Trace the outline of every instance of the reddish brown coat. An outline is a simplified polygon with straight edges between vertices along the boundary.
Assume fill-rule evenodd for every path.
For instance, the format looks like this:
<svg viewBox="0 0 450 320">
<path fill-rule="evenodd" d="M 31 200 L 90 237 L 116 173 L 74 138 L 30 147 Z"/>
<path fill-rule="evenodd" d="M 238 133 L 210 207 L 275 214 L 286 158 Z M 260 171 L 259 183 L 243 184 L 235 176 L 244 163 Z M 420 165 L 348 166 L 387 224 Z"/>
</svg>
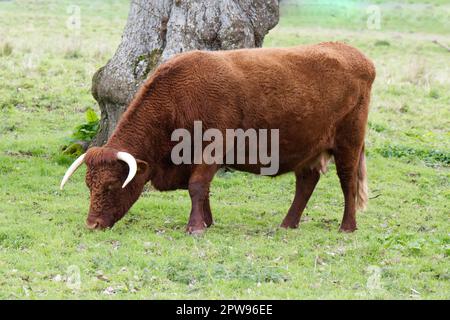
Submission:
<svg viewBox="0 0 450 320">
<path fill-rule="evenodd" d="M 195 51 L 178 55 L 159 67 L 142 86 L 120 121 L 116 129 L 104 147 L 90 149 L 85 157 L 88 166 L 87 183 L 91 190 L 91 207 L 88 224 L 97 221 L 100 227 L 111 226 L 120 219 L 137 199 L 147 181 L 161 191 L 188 187 L 192 200 L 192 208 L 188 232 L 200 232 L 212 223 L 208 194 L 210 181 L 220 166 L 196 165 L 185 165 L 177 166 L 171 163 L 170 152 L 175 143 L 170 140 L 174 129 L 185 128 L 192 131 L 194 120 L 202 120 L 204 130 L 209 128 L 226 129 L 279 129 L 280 139 L 280 174 L 292 171 L 297 175 L 297 186 L 295 199 L 282 225 L 286 227 L 296 227 L 302 212 L 319 178 L 319 171 L 323 170 L 329 157 L 334 156 L 346 203 L 341 229 L 345 231 L 353 231 L 356 227 L 355 213 L 356 205 L 364 206 L 367 199 L 364 157 L 364 137 L 367 120 L 371 86 L 375 77 L 375 69 L 371 61 L 356 49 L 341 43 L 322 43 L 317 45 L 267 49 L 247 49 L 215 52 Z M 118 184 L 113 181 L 122 181 L 128 172 L 126 166 L 115 159 L 114 154 L 118 151 L 128 152 L 140 160 L 140 172 L 125 190 L 109 186 Z M 235 165 L 236 169 L 252 172 L 259 172 L 260 165 Z"/>
</svg>

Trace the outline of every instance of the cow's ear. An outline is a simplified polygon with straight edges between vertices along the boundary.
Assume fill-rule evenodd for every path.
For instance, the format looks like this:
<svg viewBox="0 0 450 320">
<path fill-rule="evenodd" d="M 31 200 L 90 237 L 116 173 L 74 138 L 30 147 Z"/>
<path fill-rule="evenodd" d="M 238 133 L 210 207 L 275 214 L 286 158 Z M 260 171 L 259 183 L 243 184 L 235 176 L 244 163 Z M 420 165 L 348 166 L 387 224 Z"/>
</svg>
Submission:
<svg viewBox="0 0 450 320">
<path fill-rule="evenodd" d="M 137 165 L 137 174 L 139 175 L 148 173 L 147 172 L 149 167 L 147 162 L 142 160 L 136 159 Z"/>
</svg>

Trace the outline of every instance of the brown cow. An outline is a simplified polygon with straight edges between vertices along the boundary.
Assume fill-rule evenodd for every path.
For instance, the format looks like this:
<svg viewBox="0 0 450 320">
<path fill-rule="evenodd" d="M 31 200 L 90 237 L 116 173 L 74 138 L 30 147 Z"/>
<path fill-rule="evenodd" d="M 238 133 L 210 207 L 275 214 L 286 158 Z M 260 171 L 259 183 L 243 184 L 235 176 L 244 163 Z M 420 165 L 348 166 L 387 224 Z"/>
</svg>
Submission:
<svg viewBox="0 0 450 320">
<path fill-rule="evenodd" d="M 192 205 L 187 231 L 191 233 L 200 233 L 213 223 L 209 201 L 209 186 L 221 164 L 174 164 L 170 157 L 174 144 L 170 136 L 175 129 L 182 128 L 192 131 L 194 121 L 201 120 L 204 128 L 216 128 L 223 132 L 228 128 L 279 129 L 279 170 L 277 175 L 292 171 L 296 174 L 296 187 L 295 198 L 281 226 L 285 228 L 297 228 L 303 210 L 330 158 L 334 157 L 345 200 L 345 208 L 340 231 L 351 232 L 356 229 L 356 210 L 365 207 L 367 200 L 366 170 L 364 152 L 364 139 L 369 107 L 370 92 L 375 76 L 375 66 L 360 51 L 342 43 L 320 43 L 322 44 L 282 48 L 248 49 L 212 52 L 196 51 L 180 54 L 161 65 L 141 87 L 105 146 L 91 148 L 71 165 L 62 181 L 61 188 L 73 172 L 83 163 L 87 164 L 86 183 L 90 190 L 91 200 L 87 226 L 92 229 L 111 227 L 121 219 L 139 197 L 148 180 L 158 190 L 188 189 Z M 249 165 L 226 165 L 242 171 L 257 172 L 261 167 L 260 163 Z"/>
</svg>

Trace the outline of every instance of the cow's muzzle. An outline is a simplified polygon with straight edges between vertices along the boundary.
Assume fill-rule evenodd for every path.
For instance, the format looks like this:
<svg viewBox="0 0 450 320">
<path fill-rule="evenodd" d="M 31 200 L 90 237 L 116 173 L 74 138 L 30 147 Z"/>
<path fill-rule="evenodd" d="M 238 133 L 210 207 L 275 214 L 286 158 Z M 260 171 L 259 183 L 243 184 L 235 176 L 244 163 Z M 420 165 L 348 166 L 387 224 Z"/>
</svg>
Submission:
<svg viewBox="0 0 450 320">
<path fill-rule="evenodd" d="M 91 219 L 88 218 L 86 221 L 86 227 L 91 230 L 101 230 L 107 228 L 109 227 L 104 223 L 104 221 L 103 220 L 99 218 Z"/>
</svg>

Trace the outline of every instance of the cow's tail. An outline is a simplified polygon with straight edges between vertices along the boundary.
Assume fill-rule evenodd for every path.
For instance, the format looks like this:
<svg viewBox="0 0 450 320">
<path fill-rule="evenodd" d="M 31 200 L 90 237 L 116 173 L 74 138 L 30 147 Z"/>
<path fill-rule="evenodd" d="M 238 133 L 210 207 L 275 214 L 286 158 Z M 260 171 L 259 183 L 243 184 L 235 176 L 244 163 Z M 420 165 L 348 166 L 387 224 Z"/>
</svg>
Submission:
<svg viewBox="0 0 450 320">
<path fill-rule="evenodd" d="M 364 144 L 360 153 L 358 166 L 357 181 L 356 207 L 357 211 L 358 210 L 364 211 L 367 207 L 368 197 L 368 187 L 366 167 L 365 157 L 364 150 Z"/>
</svg>

